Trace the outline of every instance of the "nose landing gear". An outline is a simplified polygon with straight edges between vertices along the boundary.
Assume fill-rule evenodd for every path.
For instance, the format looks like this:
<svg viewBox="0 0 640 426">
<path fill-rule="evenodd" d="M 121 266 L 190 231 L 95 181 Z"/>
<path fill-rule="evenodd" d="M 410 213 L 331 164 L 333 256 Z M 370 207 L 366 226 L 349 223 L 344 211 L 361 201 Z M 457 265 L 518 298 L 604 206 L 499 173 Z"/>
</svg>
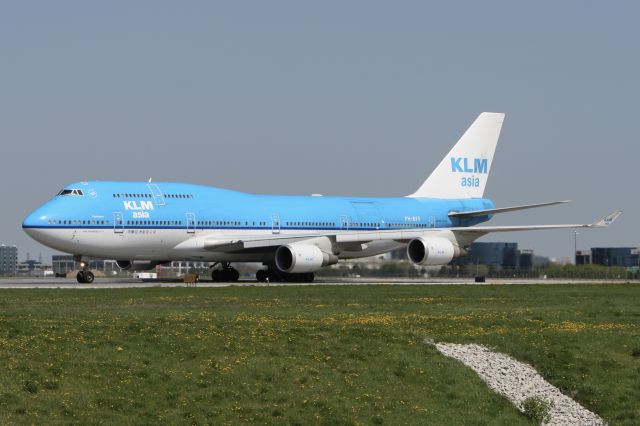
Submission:
<svg viewBox="0 0 640 426">
<path fill-rule="evenodd" d="M 90 284 L 94 282 L 94 275 L 91 271 L 87 270 L 82 270 L 77 273 L 76 278 L 79 284 L 80 283 L 85 283 Z"/>
<path fill-rule="evenodd" d="M 79 283 L 84 283 L 89 284 L 93 283 L 95 278 L 93 273 L 88 270 L 88 263 L 82 260 L 80 256 L 76 256 L 75 260 L 80 263 L 81 270 L 77 273 L 76 278 Z"/>
</svg>

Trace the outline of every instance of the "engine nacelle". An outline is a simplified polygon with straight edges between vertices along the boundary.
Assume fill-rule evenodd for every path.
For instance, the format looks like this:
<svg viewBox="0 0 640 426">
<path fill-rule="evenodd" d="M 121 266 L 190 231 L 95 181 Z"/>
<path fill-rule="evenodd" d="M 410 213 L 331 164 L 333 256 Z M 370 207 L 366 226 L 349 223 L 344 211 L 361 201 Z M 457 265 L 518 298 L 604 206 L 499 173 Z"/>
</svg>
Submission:
<svg viewBox="0 0 640 426">
<path fill-rule="evenodd" d="M 301 273 L 314 272 L 325 266 L 337 263 L 339 259 L 333 254 L 324 252 L 315 245 L 305 244 L 291 244 L 281 246 L 276 250 L 275 257 L 275 262 L 278 269 L 283 272 L 290 273 Z"/>
<path fill-rule="evenodd" d="M 450 262 L 453 258 L 462 255 L 461 250 L 450 241 L 444 238 L 435 237 L 427 238 L 422 237 L 411 240 L 407 246 L 407 253 L 410 260 L 417 265 L 444 265 Z"/>
<path fill-rule="evenodd" d="M 135 270 L 133 271 L 149 270 L 154 268 L 158 265 L 165 262 L 153 261 L 142 261 L 120 260 L 116 260 L 116 264 L 120 269 L 125 270 Z"/>
</svg>

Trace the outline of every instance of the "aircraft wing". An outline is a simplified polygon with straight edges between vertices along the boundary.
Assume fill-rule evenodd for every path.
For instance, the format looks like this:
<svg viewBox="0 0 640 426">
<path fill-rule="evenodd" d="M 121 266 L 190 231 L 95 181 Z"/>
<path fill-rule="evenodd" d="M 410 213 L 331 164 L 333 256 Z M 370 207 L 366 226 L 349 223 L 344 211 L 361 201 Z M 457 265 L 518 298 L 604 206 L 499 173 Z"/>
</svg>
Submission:
<svg viewBox="0 0 640 426">
<path fill-rule="evenodd" d="M 456 237 L 460 245 L 465 246 L 484 235 L 495 232 L 510 232 L 553 229 L 578 228 L 600 228 L 607 227 L 611 224 L 621 215 L 622 211 L 615 211 L 603 218 L 591 224 L 569 224 L 547 225 L 505 226 L 483 226 L 461 227 L 418 229 L 410 229 L 399 231 L 395 230 L 340 234 L 336 236 L 336 242 L 364 242 L 376 240 L 390 239 L 400 242 L 407 242 L 414 238 L 444 231 L 451 231 Z"/>
<path fill-rule="evenodd" d="M 485 216 L 492 214 L 504 213 L 509 212 L 555 205 L 569 203 L 571 200 L 564 200 L 562 201 L 558 201 L 535 204 L 524 205 L 498 208 L 482 210 L 459 212 L 452 212 L 448 214 L 449 217 L 458 218 L 467 218 Z"/>
<path fill-rule="evenodd" d="M 263 235 L 230 237 L 225 239 L 213 238 L 197 241 L 196 239 L 188 240 L 178 245 L 174 249 L 202 249 L 210 251 L 232 252 L 241 250 L 274 247 L 322 237 L 334 238 L 337 243 L 364 243 L 379 240 L 392 240 L 402 243 L 406 243 L 415 238 L 441 232 L 452 232 L 461 246 L 465 246 L 484 235 L 495 232 L 508 232 L 571 228 L 601 228 L 609 226 L 620 216 L 621 211 L 616 211 L 591 224 L 528 225 L 522 226 L 483 226 L 417 229 L 386 230 L 334 233 L 313 232 L 313 233 L 290 236 L 280 235 Z"/>
<path fill-rule="evenodd" d="M 276 247 L 313 238 L 324 236 L 324 235 L 315 233 L 311 234 L 308 234 L 292 236 L 285 236 L 271 235 L 267 236 L 261 235 L 240 237 L 236 239 L 223 240 L 215 239 L 209 239 L 204 241 L 204 249 L 215 251 L 233 251 L 237 250 L 255 248 Z"/>
</svg>

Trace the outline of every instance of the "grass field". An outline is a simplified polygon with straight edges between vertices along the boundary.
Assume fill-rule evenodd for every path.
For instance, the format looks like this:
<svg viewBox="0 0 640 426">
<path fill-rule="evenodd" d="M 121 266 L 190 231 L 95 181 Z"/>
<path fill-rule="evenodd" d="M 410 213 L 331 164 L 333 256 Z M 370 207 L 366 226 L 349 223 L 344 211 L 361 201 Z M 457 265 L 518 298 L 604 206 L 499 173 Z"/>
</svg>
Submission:
<svg viewBox="0 0 640 426">
<path fill-rule="evenodd" d="M 96 290 L 0 290 L 0 423 L 239 424 L 247 423 L 340 424 L 532 424 L 504 399 L 492 393 L 472 372 L 455 361 L 438 354 L 425 340 L 485 343 L 533 365 L 548 380 L 612 424 L 640 424 L 640 285 L 608 285 L 498 286 L 361 286 L 257 287 Z"/>
</svg>

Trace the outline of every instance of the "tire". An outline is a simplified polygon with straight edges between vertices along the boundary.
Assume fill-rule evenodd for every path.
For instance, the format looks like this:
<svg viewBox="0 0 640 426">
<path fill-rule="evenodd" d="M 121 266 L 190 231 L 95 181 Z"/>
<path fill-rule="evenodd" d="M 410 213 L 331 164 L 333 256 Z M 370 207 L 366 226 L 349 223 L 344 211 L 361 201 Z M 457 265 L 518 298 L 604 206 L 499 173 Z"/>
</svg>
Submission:
<svg viewBox="0 0 640 426">
<path fill-rule="evenodd" d="M 93 283 L 95 278 L 94 275 L 91 271 L 85 271 L 84 278 L 85 279 L 84 283 L 88 283 L 89 284 Z"/>
<path fill-rule="evenodd" d="M 235 269 L 230 269 L 229 272 L 229 281 L 231 281 L 235 282 L 239 280 L 239 271 Z"/>
<path fill-rule="evenodd" d="M 76 276 L 78 283 L 85 283 L 85 271 L 79 271 Z"/>
<path fill-rule="evenodd" d="M 269 269 L 268 272 L 268 277 L 270 282 L 280 282 L 284 281 L 284 276 L 279 273 L 279 272 L 275 270 Z"/>
</svg>

